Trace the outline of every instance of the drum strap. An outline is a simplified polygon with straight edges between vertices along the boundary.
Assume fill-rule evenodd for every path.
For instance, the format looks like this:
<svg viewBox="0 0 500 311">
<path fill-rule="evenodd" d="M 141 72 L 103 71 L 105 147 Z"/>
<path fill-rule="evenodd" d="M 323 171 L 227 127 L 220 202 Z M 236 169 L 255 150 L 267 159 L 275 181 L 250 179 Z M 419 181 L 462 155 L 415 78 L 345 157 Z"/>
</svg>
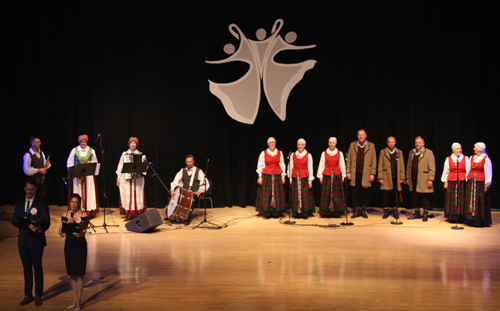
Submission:
<svg viewBox="0 0 500 311">
<path fill-rule="evenodd" d="M 191 191 L 193 183 L 194 183 L 194 178 L 197 172 L 198 168 L 194 166 L 193 167 L 194 169 L 192 174 L 191 175 L 189 186 L 189 190 Z"/>
</svg>

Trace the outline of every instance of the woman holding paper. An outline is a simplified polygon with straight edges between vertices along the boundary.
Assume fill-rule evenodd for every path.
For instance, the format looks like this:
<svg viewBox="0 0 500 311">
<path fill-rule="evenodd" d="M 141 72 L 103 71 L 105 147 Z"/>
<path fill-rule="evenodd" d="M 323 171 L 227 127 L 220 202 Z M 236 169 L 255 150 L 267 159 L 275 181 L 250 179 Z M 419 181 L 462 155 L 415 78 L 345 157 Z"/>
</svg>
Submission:
<svg viewBox="0 0 500 311">
<path fill-rule="evenodd" d="M 70 199 L 70 203 L 67 211 L 62 216 L 59 231 L 60 236 L 64 236 L 63 229 L 63 223 L 71 226 L 77 229 L 78 232 L 73 232 L 70 234 L 66 234 L 66 238 L 65 242 L 64 251 L 67 273 L 70 277 L 74 295 L 73 304 L 67 308 L 70 309 L 81 310 L 81 299 L 84 283 L 84 275 L 86 274 L 87 244 L 85 237 L 86 229 L 79 226 L 87 226 L 88 214 L 80 209 L 81 201 L 81 197 L 77 194 L 73 194 Z"/>
</svg>

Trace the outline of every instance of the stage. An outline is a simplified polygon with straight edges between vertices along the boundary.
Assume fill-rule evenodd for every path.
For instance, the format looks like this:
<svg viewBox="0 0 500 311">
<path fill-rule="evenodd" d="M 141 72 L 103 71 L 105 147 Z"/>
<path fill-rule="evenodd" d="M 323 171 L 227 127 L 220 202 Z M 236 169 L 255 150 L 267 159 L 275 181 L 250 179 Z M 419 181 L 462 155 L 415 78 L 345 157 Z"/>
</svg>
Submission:
<svg viewBox="0 0 500 311">
<path fill-rule="evenodd" d="M 496 310 L 500 302 L 500 212 L 492 212 L 493 226 L 489 228 L 474 228 L 465 226 L 465 230 L 451 230 L 452 225 L 444 220 L 442 211 L 433 211 L 427 223 L 417 220 L 407 220 L 413 210 L 401 209 L 401 226 L 390 225 L 392 218 L 382 219 L 383 211 L 377 208 L 369 209 L 369 219 L 357 218 L 352 220 L 355 226 L 339 227 L 327 225 L 339 225 L 344 219 L 324 219 L 319 216 L 296 220 L 297 225 L 284 225 L 277 219 L 267 220 L 257 216 L 254 207 L 208 209 L 208 220 L 226 227 L 220 230 L 193 229 L 203 218 L 202 211 L 195 211 L 196 217 L 189 226 L 163 224 L 151 233 L 133 233 L 126 230 L 124 221 L 117 208 L 107 209 L 106 219 L 107 225 L 118 224 L 120 227 L 108 227 L 108 235 L 102 227 L 87 235 L 88 248 L 87 272 L 82 301 L 84 310 L 144 310 L 148 308 L 159 310 Z M 43 306 L 36 308 L 32 305 L 21 307 L 17 304 L 23 299 L 23 273 L 17 247 L 17 229 L 11 225 L 13 206 L 1 206 L 7 212 L 0 216 L 0 262 L 3 268 L 0 295 L 2 310 L 62 310 L 72 303 L 73 293 L 66 274 L 63 251 L 64 239 L 58 236 L 60 217 L 66 206 L 50 206 L 52 226 L 47 233 L 47 244 L 43 259 L 45 282 Z M 103 224 L 103 209 L 100 215 L 91 222 L 96 226 Z"/>
</svg>

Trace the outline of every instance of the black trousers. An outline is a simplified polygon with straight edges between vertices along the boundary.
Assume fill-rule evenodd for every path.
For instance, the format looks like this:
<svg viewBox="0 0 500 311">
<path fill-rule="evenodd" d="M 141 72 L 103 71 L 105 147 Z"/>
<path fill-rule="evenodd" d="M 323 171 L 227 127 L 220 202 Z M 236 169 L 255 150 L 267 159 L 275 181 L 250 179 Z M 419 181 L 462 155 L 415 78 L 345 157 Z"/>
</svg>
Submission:
<svg viewBox="0 0 500 311">
<path fill-rule="evenodd" d="M 352 198 L 353 204 L 353 208 L 357 208 L 359 207 L 366 208 L 369 203 L 369 198 L 370 188 L 363 189 L 362 184 L 362 174 L 360 173 L 356 173 L 355 181 L 355 186 L 351 188 Z"/>
<path fill-rule="evenodd" d="M 383 200 L 383 206 L 384 208 L 393 207 L 399 207 L 398 201 L 397 203 L 396 199 L 396 197 L 399 202 L 398 192 L 398 186 L 397 179 L 393 178 L 392 180 L 393 184 L 393 189 L 391 190 L 382 190 Z"/>
<path fill-rule="evenodd" d="M 419 193 L 415 191 L 412 191 L 412 204 L 413 208 L 418 208 L 422 207 L 425 210 L 430 210 L 431 193 Z"/>
<path fill-rule="evenodd" d="M 43 288 L 44 280 L 43 276 L 42 259 L 44 248 L 45 247 L 41 246 L 30 247 L 26 246 L 19 247 L 19 251 L 23 266 L 25 285 L 24 291 L 26 296 L 33 296 L 33 271 L 34 269 L 35 283 L 35 296 L 43 296 Z"/>
</svg>

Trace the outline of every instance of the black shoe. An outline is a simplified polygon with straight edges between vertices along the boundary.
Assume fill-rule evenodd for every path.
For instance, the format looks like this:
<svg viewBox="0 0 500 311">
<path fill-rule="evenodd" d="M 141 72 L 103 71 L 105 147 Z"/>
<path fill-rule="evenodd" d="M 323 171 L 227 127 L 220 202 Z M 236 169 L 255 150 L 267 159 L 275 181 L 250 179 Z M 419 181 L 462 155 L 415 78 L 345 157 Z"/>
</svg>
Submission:
<svg viewBox="0 0 500 311">
<path fill-rule="evenodd" d="M 369 217 L 367 216 L 366 212 L 366 208 L 362 208 L 362 214 L 361 214 L 364 219 L 365 217 L 365 219 Z"/>
<path fill-rule="evenodd" d="M 397 208 L 394 208 L 393 211 L 393 216 L 395 219 L 399 219 L 399 213 Z"/>
<path fill-rule="evenodd" d="M 270 219 L 271 217 L 272 216 L 268 215 L 264 217 L 267 219 Z"/>
<path fill-rule="evenodd" d="M 420 213 L 420 209 L 418 208 L 419 209 L 415 209 L 415 211 L 414 215 L 413 215 L 407 219 L 410 219 L 408 220 L 416 219 L 420 219 L 421 217 Z"/>
<path fill-rule="evenodd" d="M 389 209 L 384 209 L 384 214 L 382 218 L 385 219 L 387 219 L 389 216 Z"/>
<path fill-rule="evenodd" d="M 189 219 L 184 221 L 184 225 L 187 226 L 190 224 L 190 220 Z"/>
<path fill-rule="evenodd" d="M 307 214 L 304 214 L 303 219 L 308 219 L 308 218 Z"/>
<path fill-rule="evenodd" d="M 356 218 L 361 216 L 361 208 L 357 208 L 356 211 L 355 211 L 353 216 L 350 217 L 352 218 Z"/>
<path fill-rule="evenodd" d="M 424 211 L 423 216 L 423 222 L 427 222 L 428 220 L 428 211 L 426 211 L 428 210 Z"/>
</svg>

